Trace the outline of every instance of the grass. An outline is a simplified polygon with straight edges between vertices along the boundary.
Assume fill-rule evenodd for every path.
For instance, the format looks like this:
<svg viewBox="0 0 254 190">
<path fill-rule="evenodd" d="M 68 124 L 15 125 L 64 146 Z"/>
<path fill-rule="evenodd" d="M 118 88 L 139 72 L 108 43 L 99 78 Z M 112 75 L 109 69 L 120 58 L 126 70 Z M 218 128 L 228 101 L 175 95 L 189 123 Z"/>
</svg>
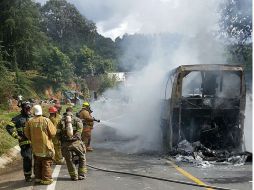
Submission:
<svg viewBox="0 0 254 190">
<path fill-rule="evenodd" d="M 12 118 L 18 114 L 18 112 L 3 112 L 1 109 L 0 120 L 0 156 L 5 153 L 11 148 L 18 144 L 18 141 L 8 134 L 5 128 L 5 127 L 11 119 Z"/>
</svg>

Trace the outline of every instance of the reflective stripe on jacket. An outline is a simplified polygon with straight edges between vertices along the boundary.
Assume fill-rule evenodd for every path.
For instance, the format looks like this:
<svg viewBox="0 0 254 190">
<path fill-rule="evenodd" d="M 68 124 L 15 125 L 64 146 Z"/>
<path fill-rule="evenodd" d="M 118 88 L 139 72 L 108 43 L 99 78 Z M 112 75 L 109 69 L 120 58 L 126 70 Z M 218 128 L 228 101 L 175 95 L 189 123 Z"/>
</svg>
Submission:
<svg viewBox="0 0 254 190">
<path fill-rule="evenodd" d="M 53 138 L 56 134 L 56 128 L 53 124 L 48 118 L 41 116 L 37 116 L 27 122 L 26 127 L 24 130 L 26 137 L 31 140 L 32 150 L 34 154 L 35 155 L 41 157 L 53 157 L 54 155 L 54 147 L 52 141 L 52 136 Z"/>
<path fill-rule="evenodd" d="M 32 116 L 31 115 L 27 115 L 21 112 L 22 113 L 12 119 L 7 125 L 6 128 L 7 132 L 13 137 L 17 139 L 19 139 L 19 146 L 20 146 L 32 143 L 27 139 L 27 138 L 24 133 L 24 130 L 26 122 L 31 119 Z"/>
</svg>

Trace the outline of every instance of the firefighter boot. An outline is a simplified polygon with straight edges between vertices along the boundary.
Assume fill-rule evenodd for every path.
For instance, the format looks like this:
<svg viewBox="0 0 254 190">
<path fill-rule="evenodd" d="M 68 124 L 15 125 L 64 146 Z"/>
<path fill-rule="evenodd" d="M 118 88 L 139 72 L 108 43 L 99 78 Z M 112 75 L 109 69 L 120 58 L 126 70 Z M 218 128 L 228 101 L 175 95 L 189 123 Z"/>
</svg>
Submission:
<svg viewBox="0 0 254 190">
<path fill-rule="evenodd" d="M 48 179 L 50 180 L 42 180 L 41 179 L 40 184 L 45 185 L 51 185 L 49 184 L 53 183 L 53 179 Z"/>
<path fill-rule="evenodd" d="M 86 175 L 84 174 L 78 176 L 78 180 L 82 180 L 86 179 Z"/>
<path fill-rule="evenodd" d="M 90 145 L 91 139 L 89 137 L 86 149 L 87 152 L 92 152 L 93 150 L 93 149 Z"/>
<path fill-rule="evenodd" d="M 25 175 L 25 181 L 28 182 L 32 182 L 32 179 L 30 175 Z"/>
<path fill-rule="evenodd" d="M 71 176 L 71 180 L 76 181 L 78 180 L 78 177 L 76 176 Z"/>
<path fill-rule="evenodd" d="M 93 150 L 93 148 L 89 146 L 86 148 L 87 153 L 88 152 L 92 152 Z"/>
</svg>

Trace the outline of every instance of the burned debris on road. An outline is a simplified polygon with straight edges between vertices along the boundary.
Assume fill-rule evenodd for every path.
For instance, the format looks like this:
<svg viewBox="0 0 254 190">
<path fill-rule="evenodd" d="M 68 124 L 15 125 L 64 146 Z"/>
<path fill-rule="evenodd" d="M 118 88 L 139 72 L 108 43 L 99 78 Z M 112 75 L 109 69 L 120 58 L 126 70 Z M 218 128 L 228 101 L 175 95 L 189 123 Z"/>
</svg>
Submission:
<svg viewBox="0 0 254 190">
<path fill-rule="evenodd" d="M 229 151 L 227 150 L 213 150 L 206 147 L 199 142 L 201 141 L 190 143 L 186 140 L 182 140 L 174 149 L 175 150 L 170 151 L 170 156 L 174 158 L 177 163 L 182 162 L 192 163 L 194 165 L 200 167 L 209 167 L 215 165 L 232 165 L 237 166 L 244 165 L 245 161 L 250 161 L 252 158 L 252 154 L 248 152 Z"/>
</svg>

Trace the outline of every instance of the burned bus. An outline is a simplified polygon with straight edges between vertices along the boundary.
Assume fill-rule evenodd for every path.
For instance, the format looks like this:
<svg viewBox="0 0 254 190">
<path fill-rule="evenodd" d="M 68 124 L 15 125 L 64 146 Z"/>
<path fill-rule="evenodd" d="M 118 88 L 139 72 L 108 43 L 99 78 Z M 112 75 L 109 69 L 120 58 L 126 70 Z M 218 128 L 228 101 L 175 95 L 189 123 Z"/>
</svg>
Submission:
<svg viewBox="0 0 254 190">
<path fill-rule="evenodd" d="M 167 79 L 162 109 L 161 120 L 161 125 L 164 144 L 168 150 L 174 149 L 180 141 L 185 140 L 191 143 L 199 141 L 203 145 L 208 148 L 215 150 L 220 150 L 224 149 L 231 150 L 241 150 L 243 140 L 244 118 L 246 91 L 244 77 L 244 71 L 242 66 L 213 64 L 202 64 L 198 65 L 182 65 L 171 71 Z"/>
</svg>

